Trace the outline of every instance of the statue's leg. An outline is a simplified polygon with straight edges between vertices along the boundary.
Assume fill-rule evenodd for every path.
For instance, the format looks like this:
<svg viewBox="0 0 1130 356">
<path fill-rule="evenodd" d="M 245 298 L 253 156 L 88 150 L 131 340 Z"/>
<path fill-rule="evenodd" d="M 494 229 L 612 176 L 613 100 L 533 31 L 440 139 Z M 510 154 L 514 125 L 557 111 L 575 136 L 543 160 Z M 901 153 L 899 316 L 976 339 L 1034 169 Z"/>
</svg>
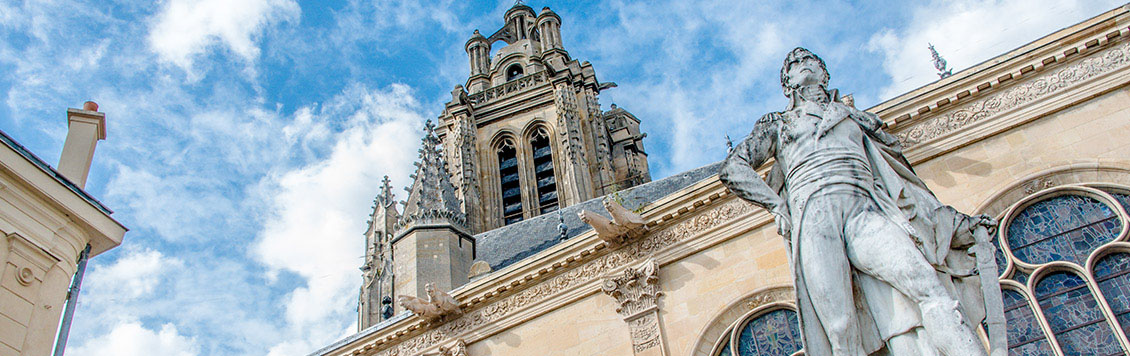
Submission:
<svg viewBox="0 0 1130 356">
<path fill-rule="evenodd" d="M 862 348 L 861 335 L 857 324 L 852 284 L 851 269 L 847 256 L 842 233 L 844 224 L 843 209 L 835 206 L 832 201 L 821 199 L 813 199 L 809 204 L 803 220 L 799 238 L 800 269 L 814 310 L 829 340 L 833 356 L 865 356 Z"/>
<path fill-rule="evenodd" d="M 933 268 L 922 255 L 906 232 L 874 209 L 868 209 L 850 219 L 845 231 L 848 253 L 852 266 L 865 273 L 890 284 L 896 289 L 918 305 L 928 340 L 943 356 L 967 356 L 986 355 L 983 347 L 960 313 L 958 302 L 950 296 L 939 280 Z"/>
</svg>

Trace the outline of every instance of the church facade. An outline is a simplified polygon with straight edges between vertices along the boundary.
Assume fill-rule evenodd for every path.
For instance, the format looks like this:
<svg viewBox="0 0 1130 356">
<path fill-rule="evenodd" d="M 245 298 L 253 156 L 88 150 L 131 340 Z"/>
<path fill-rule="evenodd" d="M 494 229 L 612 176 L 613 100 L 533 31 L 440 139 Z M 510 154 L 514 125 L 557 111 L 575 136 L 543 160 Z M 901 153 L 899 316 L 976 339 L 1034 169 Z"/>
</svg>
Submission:
<svg viewBox="0 0 1130 356">
<path fill-rule="evenodd" d="M 359 332 L 317 351 L 316 355 L 803 355 L 787 251 L 769 213 L 734 197 L 718 180 L 716 163 L 651 182 L 637 118 L 620 108 L 601 112 L 597 95 L 612 84 L 598 82 L 593 65 L 570 58 L 560 40 L 560 18 L 547 8 L 538 13 L 518 4 L 504 15 L 505 26 L 487 38 L 476 32 L 466 45 L 471 71 L 467 83 L 456 87 L 438 120 L 427 125 L 414 180 L 403 209 L 397 207 L 387 183 L 376 203 L 366 238 L 368 248 L 359 303 Z M 899 139 L 908 160 L 941 201 L 967 213 L 995 216 L 1001 225 L 995 237 L 1010 355 L 1122 355 L 1130 350 L 1130 139 L 1130 9 L 1125 5 L 870 108 Z M 577 218 L 582 211 L 619 221 L 639 218 L 640 225 L 611 239 L 605 226 L 595 228 Z M 453 300 L 454 308 L 423 309 L 439 300 Z M 395 300 L 397 295 L 411 296 L 403 306 Z M 491 55 L 493 43 L 506 43 Z"/>
</svg>

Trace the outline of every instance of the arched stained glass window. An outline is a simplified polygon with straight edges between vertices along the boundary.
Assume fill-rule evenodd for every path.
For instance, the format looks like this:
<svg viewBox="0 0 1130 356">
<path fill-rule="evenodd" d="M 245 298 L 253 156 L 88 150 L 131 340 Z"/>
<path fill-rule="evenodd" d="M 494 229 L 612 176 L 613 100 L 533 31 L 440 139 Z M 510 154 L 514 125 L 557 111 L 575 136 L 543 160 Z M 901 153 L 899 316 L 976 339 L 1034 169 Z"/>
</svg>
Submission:
<svg viewBox="0 0 1130 356">
<path fill-rule="evenodd" d="M 724 333 L 715 354 L 717 356 L 788 356 L 802 354 L 803 346 L 797 313 L 790 308 L 781 307 L 765 311 L 757 312 L 754 317 L 747 319 L 742 323 Z"/>
<path fill-rule="evenodd" d="M 1090 292 L 1084 279 L 1074 273 L 1063 271 L 1058 271 L 1045 276 L 1036 284 L 1035 295 L 1042 310 L 1065 355 L 1117 355 L 1124 354 L 1119 345 L 1116 337 L 1093 296 Z"/>
<path fill-rule="evenodd" d="M 1002 289 L 1002 296 L 1005 316 L 1007 320 L 1007 333 L 1010 355 L 1051 356 L 1055 354 L 1041 329 L 1040 325 L 1023 294 L 1010 289 Z"/>
<path fill-rule="evenodd" d="M 1009 226 L 1007 240 L 1015 257 L 1020 261 L 1032 264 L 1039 264 L 1057 261 L 1065 261 L 1082 264 L 1090 253 L 1099 246 L 1114 239 L 1120 233 L 1121 225 L 1113 210 L 1108 206 L 1093 198 L 1079 195 L 1063 195 L 1034 203 L 1018 213 Z"/>
<path fill-rule="evenodd" d="M 798 318 L 796 312 L 786 309 L 778 309 L 757 317 L 750 321 L 741 328 L 737 344 L 739 355 L 778 356 L 789 356 L 803 348 L 801 340 Z"/>
<path fill-rule="evenodd" d="M 1098 260 L 1094 267 L 1094 277 L 1101 291 L 1125 333 L 1130 333 L 1130 253 L 1120 252 L 1108 255 Z"/>
<path fill-rule="evenodd" d="M 1130 207 L 1130 190 L 1112 187 L 1079 185 L 1053 188 L 1029 197 L 1020 202 L 1002 218 L 1002 226 L 995 240 L 1003 250 L 997 254 L 997 264 L 1002 267 L 1003 279 L 1023 285 L 1027 288 L 1004 288 L 1002 294 L 1008 326 L 1009 355 L 1127 355 L 1126 323 L 1130 323 L 1130 248 L 1123 225 L 1127 218 L 1117 207 Z M 1107 310 L 1113 311 L 1114 318 L 1108 318 Z"/>
</svg>

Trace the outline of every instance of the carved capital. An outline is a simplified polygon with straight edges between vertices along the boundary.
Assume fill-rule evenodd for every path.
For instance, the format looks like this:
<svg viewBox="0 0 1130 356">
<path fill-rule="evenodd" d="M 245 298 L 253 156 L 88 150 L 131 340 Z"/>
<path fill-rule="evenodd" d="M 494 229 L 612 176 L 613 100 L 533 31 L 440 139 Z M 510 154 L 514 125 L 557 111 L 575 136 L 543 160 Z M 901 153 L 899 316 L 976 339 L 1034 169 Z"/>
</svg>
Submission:
<svg viewBox="0 0 1130 356">
<path fill-rule="evenodd" d="M 602 284 L 602 290 L 607 294 L 613 297 L 621 305 L 615 310 L 626 318 L 657 308 L 658 297 L 662 294 L 659 290 L 658 281 L 658 262 L 653 259 L 649 259 L 639 266 L 625 268 L 621 275 L 605 278 Z"/>
</svg>

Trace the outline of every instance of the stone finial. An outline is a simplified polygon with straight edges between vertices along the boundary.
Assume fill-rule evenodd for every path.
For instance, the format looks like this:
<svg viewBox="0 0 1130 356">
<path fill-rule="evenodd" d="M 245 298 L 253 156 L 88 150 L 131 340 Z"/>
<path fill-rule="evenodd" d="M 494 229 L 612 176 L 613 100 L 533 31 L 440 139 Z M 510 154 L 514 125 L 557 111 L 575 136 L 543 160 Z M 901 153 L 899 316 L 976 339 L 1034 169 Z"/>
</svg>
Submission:
<svg viewBox="0 0 1130 356">
<path fill-rule="evenodd" d="M 583 210 L 578 213 L 580 220 L 592 226 L 600 238 L 612 245 L 618 245 L 641 236 L 648 230 L 644 220 L 641 216 L 628 210 L 615 201 L 607 198 L 602 203 L 612 218 L 611 220 L 591 211 Z"/>
<path fill-rule="evenodd" d="M 492 270 L 490 265 L 486 261 L 478 260 L 472 263 L 468 277 L 470 279 L 475 279 L 491 272 Z"/>
<path fill-rule="evenodd" d="M 568 237 L 568 227 L 564 221 L 564 216 L 562 212 L 558 210 L 559 223 L 557 227 L 559 232 L 559 240 L 562 241 L 566 240 Z"/>
<path fill-rule="evenodd" d="M 425 134 L 421 141 L 418 160 L 414 163 L 417 168 L 412 177 L 414 181 L 410 187 L 406 188 L 409 193 L 403 216 L 397 224 L 397 230 L 405 226 L 420 222 L 449 224 L 466 229 L 466 218 L 460 207 L 462 203 L 455 193 L 455 188 L 446 169 L 446 162 L 440 148 L 440 142 L 435 133 L 435 126 L 429 119 L 425 124 Z"/>
<path fill-rule="evenodd" d="M 423 299 L 405 295 L 398 296 L 398 303 L 402 307 L 408 310 L 430 322 L 439 321 L 448 316 L 457 315 L 461 313 L 461 309 L 458 302 L 449 294 L 445 292 L 437 290 L 433 284 L 429 283 L 425 285 L 425 292 L 428 299 Z"/>
<path fill-rule="evenodd" d="M 380 192 L 376 198 L 376 202 L 379 206 L 387 208 L 395 204 L 394 197 L 392 190 L 389 177 L 385 175 L 382 180 L 382 186 Z"/>
<path fill-rule="evenodd" d="M 938 71 L 938 75 L 940 79 L 946 78 L 952 75 L 952 69 L 947 67 L 947 63 L 943 57 L 938 53 L 933 45 L 928 43 L 928 47 L 931 53 L 933 63 L 935 67 Z"/>
</svg>

